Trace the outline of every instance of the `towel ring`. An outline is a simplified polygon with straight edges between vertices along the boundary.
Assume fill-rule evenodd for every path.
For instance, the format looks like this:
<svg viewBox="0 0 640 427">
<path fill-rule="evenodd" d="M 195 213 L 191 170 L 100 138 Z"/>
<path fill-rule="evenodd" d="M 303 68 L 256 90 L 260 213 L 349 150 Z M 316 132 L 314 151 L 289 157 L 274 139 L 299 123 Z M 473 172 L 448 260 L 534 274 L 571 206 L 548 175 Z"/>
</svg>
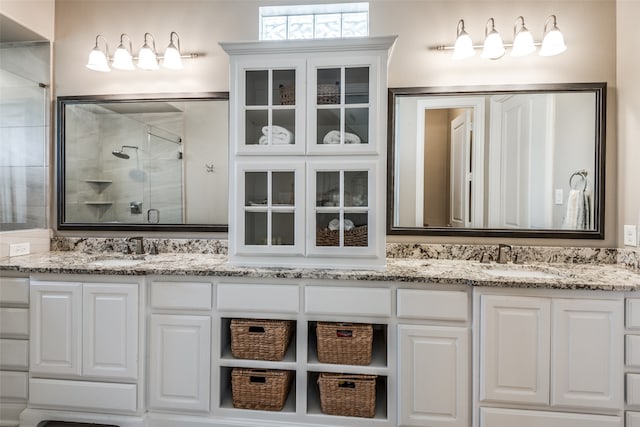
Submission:
<svg viewBox="0 0 640 427">
<path fill-rule="evenodd" d="M 585 191 L 587 186 L 587 176 L 588 172 L 587 171 L 583 169 L 575 172 L 571 175 L 569 181 L 569 185 L 571 189 L 578 189 L 578 186 L 574 187 L 574 183 L 573 181 L 574 177 L 579 177 L 581 180 L 582 187 L 582 191 Z M 577 181 L 576 184 L 578 184 Z"/>
</svg>

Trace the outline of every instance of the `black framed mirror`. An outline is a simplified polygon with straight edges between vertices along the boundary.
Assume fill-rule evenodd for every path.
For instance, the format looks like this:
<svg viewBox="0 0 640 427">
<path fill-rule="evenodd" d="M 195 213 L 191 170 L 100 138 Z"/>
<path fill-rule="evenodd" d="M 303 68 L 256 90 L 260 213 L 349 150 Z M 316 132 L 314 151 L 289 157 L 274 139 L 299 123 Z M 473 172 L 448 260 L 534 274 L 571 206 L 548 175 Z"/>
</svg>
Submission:
<svg viewBox="0 0 640 427">
<path fill-rule="evenodd" d="M 122 95 L 94 96 L 66 96 L 57 98 L 57 225 L 60 230 L 197 231 L 224 232 L 228 231 L 228 92 L 208 92 L 193 94 Z"/>
<path fill-rule="evenodd" d="M 388 103 L 387 234 L 420 235 L 604 239 L 606 83 L 568 83 L 525 85 L 459 87 L 442 88 L 431 87 L 389 88 Z"/>
</svg>

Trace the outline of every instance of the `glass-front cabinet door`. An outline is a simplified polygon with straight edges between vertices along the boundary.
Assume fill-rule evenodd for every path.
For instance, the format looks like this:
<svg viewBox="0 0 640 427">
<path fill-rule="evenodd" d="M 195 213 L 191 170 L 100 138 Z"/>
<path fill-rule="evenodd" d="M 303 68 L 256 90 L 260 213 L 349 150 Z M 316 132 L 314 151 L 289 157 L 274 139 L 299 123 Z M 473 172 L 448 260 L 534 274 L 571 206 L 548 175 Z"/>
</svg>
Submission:
<svg viewBox="0 0 640 427">
<path fill-rule="evenodd" d="M 359 61 L 357 57 L 350 61 L 351 65 L 332 65 L 320 60 L 312 61 L 307 72 L 309 81 L 308 110 L 309 131 L 308 140 L 308 152 L 317 154 L 362 153 L 374 153 L 378 151 L 375 131 L 372 125 L 375 121 L 378 113 L 377 105 L 377 96 L 374 85 L 378 78 L 375 69 L 371 64 L 371 57 Z"/>
<path fill-rule="evenodd" d="M 309 239 L 307 249 L 309 253 L 338 255 L 342 254 L 363 255 L 370 254 L 376 237 L 373 231 L 375 198 L 374 181 L 376 170 L 375 162 L 354 161 L 346 165 L 338 165 L 334 162 L 317 161 L 308 163 L 308 188 L 314 190 L 308 194 L 308 206 L 313 206 L 313 211 L 308 213 L 308 233 Z"/>
<path fill-rule="evenodd" d="M 261 62 L 259 68 L 247 66 L 242 68 L 238 85 L 241 93 L 237 100 L 241 105 L 240 123 L 238 127 L 239 137 L 237 148 L 238 153 L 253 154 L 300 154 L 304 152 L 305 141 L 304 118 L 305 93 L 303 64 L 281 65 L 270 67 Z"/>
<path fill-rule="evenodd" d="M 241 232 L 237 237 L 241 240 L 237 242 L 240 252 L 249 253 L 259 253 L 264 252 L 290 254 L 302 254 L 304 250 L 304 167 L 297 163 L 279 162 L 279 165 L 267 168 L 263 163 L 245 162 L 238 164 L 238 184 L 243 194 L 237 199 L 241 205 L 238 210 L 240 214 L 238 219 Z"/>
</svg>

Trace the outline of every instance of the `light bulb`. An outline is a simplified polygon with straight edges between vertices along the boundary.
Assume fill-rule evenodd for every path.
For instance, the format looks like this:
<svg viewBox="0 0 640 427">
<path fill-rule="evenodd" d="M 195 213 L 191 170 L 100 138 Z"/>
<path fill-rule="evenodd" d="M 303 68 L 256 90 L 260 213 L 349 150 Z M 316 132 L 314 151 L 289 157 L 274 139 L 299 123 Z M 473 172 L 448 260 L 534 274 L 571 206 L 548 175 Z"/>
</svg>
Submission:
<svg viewBox="0 0 640 427">
<path fill-rule="evenodd" d="M 109 72 L 111 71 L 109 67 L 107 58 L 104 52 L 96 46 L 90 53 L 88 61 L 86 67 L 92 70 L 102 72 Z"/>
</svg>

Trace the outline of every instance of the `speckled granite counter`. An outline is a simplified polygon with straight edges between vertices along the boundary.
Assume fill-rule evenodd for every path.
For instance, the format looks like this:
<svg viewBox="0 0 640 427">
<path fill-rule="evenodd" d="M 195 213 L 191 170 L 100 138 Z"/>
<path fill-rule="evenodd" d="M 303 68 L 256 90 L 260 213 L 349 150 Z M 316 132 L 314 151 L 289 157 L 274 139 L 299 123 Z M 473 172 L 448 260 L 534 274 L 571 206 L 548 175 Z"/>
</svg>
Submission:
<svg viewBox="0 0 640 427">
<path fill-rule="evenodd" d="M 311 280 L 315 279 L 332 280 L 385 281 L 411 283 L 457 284 L 479 286 L 628 291 L 640 290 L 640 273 L 617 264 L 584 264 L 532 262 L 524 264 L 482 264 L 476 261 L 440 259 L 388 258 L 386 268 L 380 271 L 362 270 L 338 270 L 282 268 L 250 268 L 229 266 L 225 254 L 211 254 L 167 253 L 140 257 L 111 253 L 92 254 L 74 251 L 53 251 L 48 253 L 9 258 L 0 260 L 0 272 L 76 274 L 198 276 L 205 276 Z"/>
</svg>

